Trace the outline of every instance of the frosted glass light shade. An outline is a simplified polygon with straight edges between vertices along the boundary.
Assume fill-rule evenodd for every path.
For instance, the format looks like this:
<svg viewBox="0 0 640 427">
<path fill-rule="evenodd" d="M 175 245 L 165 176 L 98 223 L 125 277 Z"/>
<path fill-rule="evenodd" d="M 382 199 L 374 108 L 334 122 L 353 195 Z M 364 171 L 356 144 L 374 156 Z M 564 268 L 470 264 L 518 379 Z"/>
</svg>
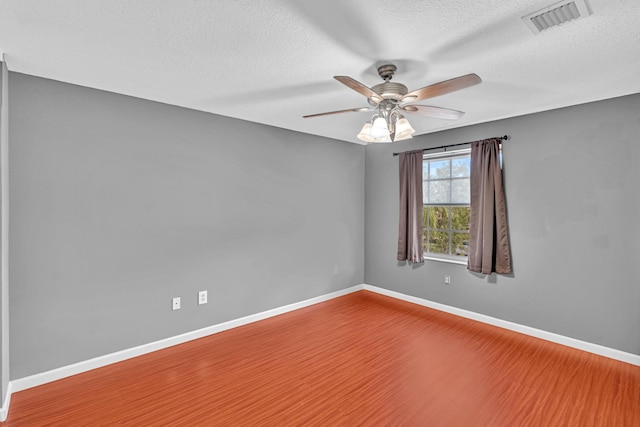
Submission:
<svg viewBox="0 0 640 427">
<path fill-rule="evenodd" d="M 374 138 L 371 135 L 372 124 L 368 121 L 367 124 L 366 122 L 357 136 L 357 138 L 365 142 L 374 142 Z"/>
<path fill-rule="evenodd" d="M 394 141 L 404 140 L 412 138 L 412 136 L 415 132 L 415 131 L 410 124 L 406 118 L 402 117 L 395 123 L 395 134 Z"/>
<path fill-rule="evenodd" d="M 388 135 L 383 138 L 379 139 L 374 139 L 373 142 L 376 143 L 392 143 L 393 141 L 391 140 L 389 135 Z"/>
<path fill-rule="evenodd" d="M 389 136 L 389 130 L 385 118 L 379 117 L 374 120 L 371 130 L 371 135 L 374 139 L 379 140 L 383 139 Z"/>
</svg>

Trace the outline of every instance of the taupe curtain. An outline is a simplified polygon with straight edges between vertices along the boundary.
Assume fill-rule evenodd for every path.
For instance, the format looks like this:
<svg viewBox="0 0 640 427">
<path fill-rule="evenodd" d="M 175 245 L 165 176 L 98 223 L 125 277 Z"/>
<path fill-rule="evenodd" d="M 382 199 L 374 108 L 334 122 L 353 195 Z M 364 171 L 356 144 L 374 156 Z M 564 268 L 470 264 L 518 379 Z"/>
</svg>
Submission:
<svg viewBox="0 0 640 427">
<path fill-rule="evenodd" d="M 502 171 L 500 167 L 500 138 L 472 142 L 471 153 L 471 172 L 470 176 L 471 194 L 470 230 L 468 265 L 470 271 L 486 274 L 496 273 L 505 274 L 511 273 L 511 263 L 502 175 Z"/>
<path fill-rule="evenodd" d="M 422 234 L 423 230 L 423 203 L 422 176 L 423 150 L 418 151 L 406 152 L 399 155 L 400 200 L 399 207 L 399 230 L 397 260 L 419 263 L 423 262 Z"/>
</svg>

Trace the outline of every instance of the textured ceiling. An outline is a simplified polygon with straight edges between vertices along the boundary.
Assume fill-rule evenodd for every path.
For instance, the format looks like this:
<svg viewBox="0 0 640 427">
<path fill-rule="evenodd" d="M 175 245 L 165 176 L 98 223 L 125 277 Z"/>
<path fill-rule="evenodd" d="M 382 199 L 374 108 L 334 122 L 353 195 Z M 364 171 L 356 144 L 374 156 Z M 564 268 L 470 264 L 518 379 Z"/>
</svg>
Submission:
<svg viewBox="0 0 640 427">
<path fill-rule="evenodd" d="M 102 0 L 0 0 L 0 49 L 10 70 L 14 71 L 360 144 L 355 135 L 371 114 L 361 112 L 302 119 L 304 114 L 367 106 L 366 98 L 331 78 L 335 75 L 347 75 L 371 87 L 380 82 L 375 66 L 389 61 L 399 66 L 393 81 L 403 83 L 411 90 L 468 73 L 477 73 L 484 80 L 480 85 L 420 102 L 465 111 L 464 118 L 454 121 L 412 115 L 408 117 L 417 134 L 421 134 L 640 92 L 640 0 L 586 0 L 593 15 L 533 35 L 519 18 L 555 3 L 547 0 L 403 0 L 340 0 L 332 1 L 306 0 L 197 0 Z"/>
</svg>

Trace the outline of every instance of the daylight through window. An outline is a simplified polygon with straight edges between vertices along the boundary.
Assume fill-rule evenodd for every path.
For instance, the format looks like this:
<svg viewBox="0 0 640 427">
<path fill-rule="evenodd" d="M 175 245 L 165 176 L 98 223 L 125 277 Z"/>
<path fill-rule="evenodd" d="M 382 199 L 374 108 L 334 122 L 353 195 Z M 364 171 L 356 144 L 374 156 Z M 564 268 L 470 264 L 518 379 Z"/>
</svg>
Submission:
<svg viewBox="0 0 640 427">
<path fill-rule="evenodd" d="M 448 152 L 433 154 L 425 154 L 423 162 L 423 194 L 424 226 L 423 241 L 425 257 L 430 258 L 465 261 L 468 254 L 470 202 L 470 148 L 453 152 Z"/>
</svg>

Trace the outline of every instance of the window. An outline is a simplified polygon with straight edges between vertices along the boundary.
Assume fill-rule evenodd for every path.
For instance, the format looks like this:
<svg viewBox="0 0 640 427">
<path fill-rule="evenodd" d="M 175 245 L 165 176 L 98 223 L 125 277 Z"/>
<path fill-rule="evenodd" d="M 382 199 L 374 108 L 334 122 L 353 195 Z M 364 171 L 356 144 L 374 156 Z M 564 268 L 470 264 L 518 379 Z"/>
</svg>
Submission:
<svg viewBox="0 0 640 427">
<path fill-rule="evenodd" d="M 470 203 L 470 149 L 433 154 L 425 154 L 423 162 L 423 196 L 424 226 L 423 241 L 425 258 L 466 263 L 468 251 Z"/>
</svg>

